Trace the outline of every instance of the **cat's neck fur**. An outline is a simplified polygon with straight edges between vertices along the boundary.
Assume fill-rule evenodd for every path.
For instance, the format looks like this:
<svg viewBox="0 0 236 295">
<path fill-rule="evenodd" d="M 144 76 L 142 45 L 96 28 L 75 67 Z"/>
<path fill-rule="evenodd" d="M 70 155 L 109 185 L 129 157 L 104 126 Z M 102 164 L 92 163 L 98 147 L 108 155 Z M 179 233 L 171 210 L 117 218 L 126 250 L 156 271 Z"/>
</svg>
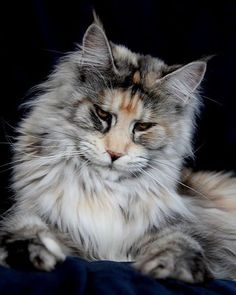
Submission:
<svg viewBox="0 0 236 295">
<path fill-rule="evenodd" d="M 157 173 L 155 163 L 148 173 L 133 178 L 116 181 L 108 178 L 111 173 L 102 174 L 95 170 L 93 166 L 85 165 L 84 161 L 72 159 L 68 161 L 63 160 L 46 168 L 44 172 L 45 176 L 41 180 L 34 182 L 30 176 L 27 191 L 20 187 L 20 183 L 15 182 L 16 189 L 20 189 L 18 203 L 24 212 L 31 208 L 51 225 L 70 235 L 76 244 L 81 244 L 88 256 L 103 259 L 127 260 L 127 250 L 142 235 L 153 227 L 160 227 L 177 215 L 188 215 L 188 211 L 183 202 L 182 198 L 175 192 L 176 182 L 176 171 L 164 165 L 165 173 Z"/>
</svg>

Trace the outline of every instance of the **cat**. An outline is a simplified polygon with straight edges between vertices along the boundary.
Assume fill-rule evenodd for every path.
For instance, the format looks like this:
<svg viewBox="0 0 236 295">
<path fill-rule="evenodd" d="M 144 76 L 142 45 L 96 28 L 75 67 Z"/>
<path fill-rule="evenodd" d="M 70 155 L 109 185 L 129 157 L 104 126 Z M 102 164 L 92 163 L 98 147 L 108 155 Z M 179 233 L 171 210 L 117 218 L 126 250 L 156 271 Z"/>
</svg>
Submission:
<svg viewBox="0 0 236 295">
<path fill-rule="evenodd" d="M 158 58 L 134 53 L 125 47 L 109 42 L 100 21 L 95 20 L 85 32 L 81 46 L 60 60 L 54 71 L 45 82 L 40 85 L 38 95 L 28 103 L 30 110 L 20 124 L 14 150 L 14 162 L 12 184 L 15 194 L 15 204 L 4 216 L 1 225 L 0 264 L 11 266 L 14 260 L 27 259 L 36 269 L 50 271 L 69 254 L 91 260 L 107 259 L 117 261 L 130 261 L 135 269 L 158 279 L 173 278 L 192 283 L 201 282 L 210 278 L 234 279 L 236 275 L 236 181 L 230 174 L 203 172 L 195 173 L 184 168 L 184 159 L 192 155 L 192 137 L 201 101 L 199 89 L 206 70 L 206 61 L 200 60 L 184 65 L 169 66 Z M 26 250 L 26 255 L 21 256 L 22 250 Z"/>
</svg>

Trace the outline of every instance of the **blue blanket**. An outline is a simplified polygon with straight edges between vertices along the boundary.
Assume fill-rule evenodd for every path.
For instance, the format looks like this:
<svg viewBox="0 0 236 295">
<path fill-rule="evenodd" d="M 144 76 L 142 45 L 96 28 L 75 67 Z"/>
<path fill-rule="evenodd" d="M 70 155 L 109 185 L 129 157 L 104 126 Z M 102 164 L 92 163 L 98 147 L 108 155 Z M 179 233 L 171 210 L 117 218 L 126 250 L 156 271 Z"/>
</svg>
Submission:
<svg viewBox="0 0 236 295">
<path fill-rule="evenodd" d="M 159 294 L 164 295 L 185 294 L 189 294 L 193 295 L 198 294 L 206 294 L 210 295 L 223 294 L 229 295 L 236 294 L 236 282 L 219 280 L 211 281 L 201 284 L 197 284 L 193 285 L 174 280 L 154 280 L 148 277 L 142 275 L 133 270 L 128 263 L 122 263 L 106 261 L 91 262 L 87 262 L 81 259 L 68 257 L 65 262 L 57 266 L 55 270 L 49 273 L 32 270 L 13 269 L 0 267 L 0 294 L 12 295 L 19 294 L 26 295 L 30 294 L 37 295 L 45 295 L 64 294 L 71 295 L 76 294 L 81 295 L 87 294 L 96 295 L 94 294 L 111 295 L 115 294 L 122 295 L 131 295 L 142 294 L 146 295 Z"/>
</svg>

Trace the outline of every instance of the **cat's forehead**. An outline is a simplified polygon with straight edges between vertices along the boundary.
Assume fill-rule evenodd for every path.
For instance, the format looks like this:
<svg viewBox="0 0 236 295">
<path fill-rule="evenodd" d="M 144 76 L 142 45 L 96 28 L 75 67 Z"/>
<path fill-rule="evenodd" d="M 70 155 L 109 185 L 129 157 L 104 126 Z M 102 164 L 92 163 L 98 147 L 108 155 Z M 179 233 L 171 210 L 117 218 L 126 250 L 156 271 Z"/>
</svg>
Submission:
<svg viewBox="0 0 236 295">
<path fill-rule="evenodd" d="M 116 45 L 112 49 L 115 61 L 121 75 L 126 78 L 125 80 L 128 86 L 134 85 L 146 88 L 152 88 L 155 82 L 166 74 L 167 67 L 162 60 L 152 57 L 148 55 L 141 55 L 132 52 L 124 46 Z"/>
<path fill-rule="evenodd" d="M 111 87 L 105 86 L 100 93 L 99 103 L 110 111 L 111 111 L 117 114 L 122 113 L 129 117 L 138 118 L 142 116 L 151 117 L 153 112 L 153 108 L 157 102 L 155 95 L 153 97 L 153 90 L 158 79 L 162 78 L 165 73 L 167 67 L 161 60 L 148 56 L 137 54 L 132 52 L 124 46 L 113 45 L 113 55 L 119 72 L 111 78 Z"/>
<path fill-rule="evenodd" d="M 141 113 L 143 109 L 143 103 L 139 93 L 132 94 L 132 92 L 133 91 L 120 88 L 119 89 L 107 90 L 104 91 L 102 95 L 102 104 L 104 105 L 115 113 L 120 113 L 120 112 L 124 113 L 129 116 L 132 115 L 137 115 Z"/>
<path fill-rule="evenodd" d="M 147 108 L 142 93 L 138 91 L 132 94 L 132 89 L 125 89 L 119 88 L 117 89 L 107 89 L 103 91 L 100 97 L 100 105 L 106 110 L 116 115 L 119 119 L 125 121 L 123 122 L 137 120 L 143 119 L 141 120 L 148 120 L 153 119 L 156 117 L 151 107 Z"/>
</svg>

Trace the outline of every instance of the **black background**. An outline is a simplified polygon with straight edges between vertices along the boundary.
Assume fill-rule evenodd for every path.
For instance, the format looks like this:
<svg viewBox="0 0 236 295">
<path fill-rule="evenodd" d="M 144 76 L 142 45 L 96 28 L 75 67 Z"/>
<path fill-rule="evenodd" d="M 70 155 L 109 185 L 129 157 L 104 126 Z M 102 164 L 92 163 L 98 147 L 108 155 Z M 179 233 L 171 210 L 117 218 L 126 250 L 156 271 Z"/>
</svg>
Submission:
<svg viewBox="0 0 236 295">
<path fill-rule="evenodd" d="M 88 26 L 92 21 L 92 9 L 95 8 L 103 23 L 109 39 L 116 43 L 122 44 L 136 52 L 151 54 L 161 58 L 169 64 L 184 63 L 209 55 L 214 54 L 214 58 L 209 61 L 207 73 L 203 85 L 204 104 L 199 121 L 194 141 L 195 149 L 195 160 L 189 162 L 194 169 L 215 170 L 236 170 L 236 97 L 235 93 L 236 75 L 236 1 L 180 1 L 152 0 L 82 1 L 77 0 L 55 1 L 49 1 L 32 0 L 30 1 L 9 1 L 6 7 L 2 8 L 2 21 L 1 72 L 3 76 L 0 120 L 0 131 L 1 139 L 0 150 L 1 166 L 0 170 L 1 188 L 0 196 L 2 209 L 8 206 L 8 199 L 12 194 L 9 188 L 11 153 L 11 143 L 14 129 L 23 113 L 19 106 L 26 98 L 30 88 L 43 81 L 63 54 L 74 49 L 76 43 L 81 42 L 83 34 Z"/>
</svg>

